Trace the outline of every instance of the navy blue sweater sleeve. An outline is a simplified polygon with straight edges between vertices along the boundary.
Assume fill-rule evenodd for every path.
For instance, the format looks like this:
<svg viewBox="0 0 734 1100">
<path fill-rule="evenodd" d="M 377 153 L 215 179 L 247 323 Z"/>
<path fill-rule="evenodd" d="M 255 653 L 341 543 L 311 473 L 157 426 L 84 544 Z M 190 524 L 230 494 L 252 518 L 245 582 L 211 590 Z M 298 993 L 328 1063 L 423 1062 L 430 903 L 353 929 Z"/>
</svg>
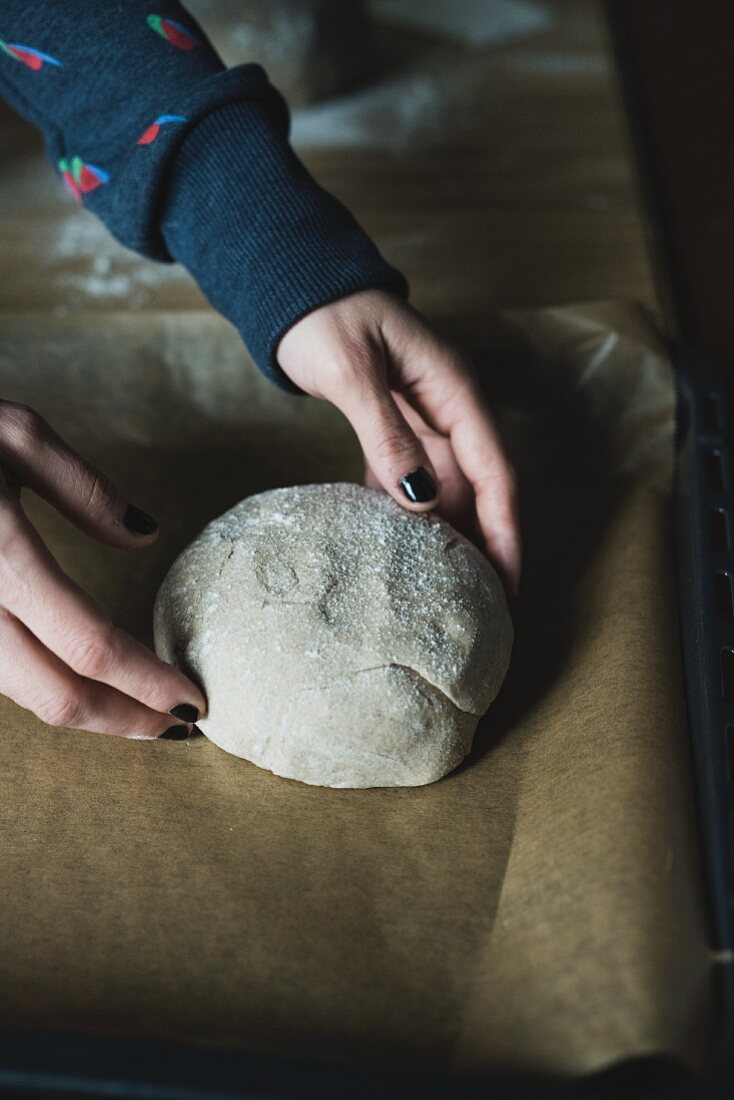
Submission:
<svg viewBox="0 0 734 1100">
<path fill-rule="evenodd" d="M 153 259 L 180 262 L 188 268 L 214 306 L 236 325 L 260 368 L 285 388 L 297 392 L 276 363 L 277 342 L 308 311 L 357 290 L 380 287 L 404 296 L 409 292 L 404 277 L 387 263 L 349 212 L 313 180 L 288 144 L 289 115 L 285 102 L 256 63 L 226 69 L 198 25 L 179 3 L 155 0 L 5 0 L 0 5 L 0 94 L 43 130 L 49 155 L 72 196 L 100 217 L 121 243 Z"/>
</svg>

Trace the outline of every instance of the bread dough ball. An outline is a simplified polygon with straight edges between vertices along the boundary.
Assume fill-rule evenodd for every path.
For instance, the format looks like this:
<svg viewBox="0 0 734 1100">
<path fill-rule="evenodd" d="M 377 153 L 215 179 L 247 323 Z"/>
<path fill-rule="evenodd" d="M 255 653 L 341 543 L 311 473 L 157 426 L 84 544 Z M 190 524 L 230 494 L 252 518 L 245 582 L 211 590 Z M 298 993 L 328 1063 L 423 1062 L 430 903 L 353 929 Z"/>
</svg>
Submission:
<svg viewBox="0 0 734 1100">
<path fill-rule="evenodd" d="M 434 782 L 455 768 L 469 751 L 478 719 L 497 695 L 509 665 L 513 631 L 502 585 L 494 570 L 476 548 L 437 516 L 409 514 L 384 493 L 344 483 L 276 489 L 247 499 L 211 523 L 175 561 L 157 595 L 154 618 L 156 652 L 165 660 L 178 663 L 201 683 L 209 701 L 208 715 L 198 723 L 205 735 L 222 748 L 276 774 L 311 784 L 334 787 L 414 786 Z"/>
</svg>

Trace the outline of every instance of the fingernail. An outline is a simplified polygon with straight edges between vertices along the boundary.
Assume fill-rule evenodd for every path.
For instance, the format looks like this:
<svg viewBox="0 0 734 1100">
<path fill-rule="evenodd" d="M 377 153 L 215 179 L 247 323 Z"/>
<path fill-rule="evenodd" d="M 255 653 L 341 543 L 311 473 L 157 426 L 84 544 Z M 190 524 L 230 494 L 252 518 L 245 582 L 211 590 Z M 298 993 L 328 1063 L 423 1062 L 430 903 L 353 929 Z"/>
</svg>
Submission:
<svg viewBox="0 0 734 1100">
<path fill-rule="evenodd" d="M 426 503 L 436 498 L 437 490 L 434 481 L 425 469 L 421 467 L 401 479 L 400 486 L 407 499 L 413 503 Z"/>
<path fill-rule="evenodd" d="M 189 732 L 186 726 L 176 725 L 171 727 L 161 734 L 158 739 L 177 741 L 182 741 L 187 739 L 189 735 Z"/>
<path fill-rule="evenodd" d="M 199 714 L 199 709 L 190 704 L 182 703 L 171 708 L 169 713 L 173 716 L 188 724 L 193 724 L 198 720 Z"/>
<path fill-rule="evenodd" d="M 158 529 L 158 523 L 150 516 L 140 509 L 132 505 L 128 505 L 123 518 L 124 525 L 131 532 L 135 534 L 148 535 L 154 532 Z"/>
</svg>

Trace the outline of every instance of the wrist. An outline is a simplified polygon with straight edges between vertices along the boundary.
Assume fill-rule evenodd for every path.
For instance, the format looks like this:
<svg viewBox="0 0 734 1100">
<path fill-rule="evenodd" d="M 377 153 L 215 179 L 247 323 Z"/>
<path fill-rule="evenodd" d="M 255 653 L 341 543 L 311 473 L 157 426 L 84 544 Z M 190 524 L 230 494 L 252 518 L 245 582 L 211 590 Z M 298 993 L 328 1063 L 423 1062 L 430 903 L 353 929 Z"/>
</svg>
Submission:
<svg viewBox="0 0 734 1100">
<path fill-rule="evenodd" d="M 169 252 L 189 268 L 212 303 L 237 326 L 259 367 L 287 390 L 298 390 L 279 365 L 277 352 L 282 339 L 305 315 L 357 292 L 377 287 L 406 298 L 409 289 L 403 275 L 389 265 L 350 213 L 311 178 L 282 135 L 273 128 L 266 110 L 253 103 L 234 103 L 204 118 L 188 136 L 173 166 L 162 223 Z"/>
</svg>

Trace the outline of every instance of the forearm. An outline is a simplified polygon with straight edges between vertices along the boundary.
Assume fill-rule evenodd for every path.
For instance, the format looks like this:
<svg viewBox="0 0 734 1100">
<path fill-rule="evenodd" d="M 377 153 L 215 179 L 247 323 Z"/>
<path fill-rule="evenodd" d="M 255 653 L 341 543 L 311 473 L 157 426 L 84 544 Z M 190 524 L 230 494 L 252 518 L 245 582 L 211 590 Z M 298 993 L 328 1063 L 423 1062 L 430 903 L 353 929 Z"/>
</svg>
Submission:
<svg viewBox="0 0 734 1100">
<path fill-rule="evenodd" d="M 285 103 L 257 64 L 226 70 L 198 26 L 180 5 L 166 2 L 162 17 L 151 16 L 148 2 L 104 0 L 46 0 L 30 5 L 19 0 L 5 0 L 1 12 L 0 92 L 43 131 L 51 158 L 75 197 L 101 218 L 123 244 L 157 260 L 180 260 L 192 273 L 214 305 L 235 323 L 262 369 L 287 386 L 274 356 L 280 338 L 305 312 L 354 290 L 380 286 L 404 295 L 408 289 L 402 276 L 387 264 L 348 212 L 314 183 L 287 143 L 288 115 Z"/>
</svg>

